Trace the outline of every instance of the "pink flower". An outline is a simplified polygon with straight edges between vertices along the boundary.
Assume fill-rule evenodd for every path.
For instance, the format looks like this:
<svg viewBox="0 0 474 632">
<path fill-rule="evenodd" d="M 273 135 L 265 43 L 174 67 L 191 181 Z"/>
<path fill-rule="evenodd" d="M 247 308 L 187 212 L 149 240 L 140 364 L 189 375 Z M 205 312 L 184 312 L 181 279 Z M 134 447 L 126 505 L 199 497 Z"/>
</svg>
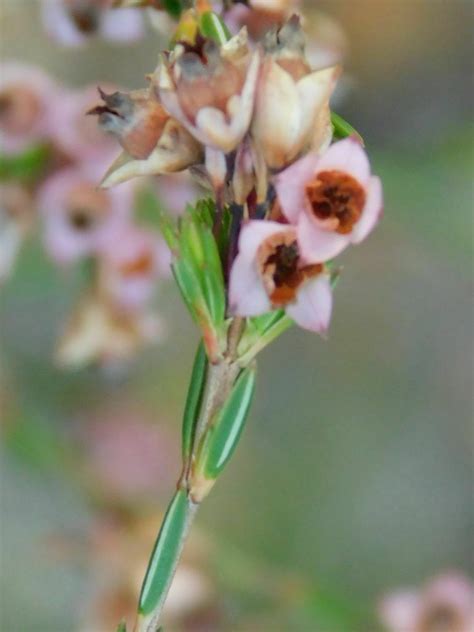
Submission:
<svg viewBox="0 0 474 632">
<path fill-rule="evenodd" d="M 171 254 L 163 239 L 154 233 L 136 227 L 132 225 L 123 225 L 120 230 L 111 235 L 111 239 L 106 241 L 101 251 L 100 262 L 100 286 L 107 296 L 123 309 L 130 310 L 139 310 L 144 308 L 151 300 L 155 292 L 157 279 L 169 276 L 170 272 Z"/>
<path fill-rule="evenodd" d="M 82 46 L 94 35 L 99 35 L 108 40 L 118 42 L 129 42 L 139 39 L 143 33 L 143 21 L 140 12 L 130 9 L 124 9 L 110 10 L 111 0 L 42 0 L 42 18 L 44 26 L 49 35 L 61 45 L 73 47 Z"/>
<path fill-rule="evenodd" d="M 97 253 L 128 219 L 131 213 L 132 191 L 129 186 L 124 185 L 109 191 L 97 190 L 97 175 L 80 168 L 68 168 L 57 172 L 49 178 L 40 189 L 38 197 L 38 206 L 44 222 L 44 238 L 47 251 L 58 263 L 69 263 L 79 258 Z"/>
<path fill-rule="evenodd" d="M 239 241 L 239 253 L 231 269 L 229 293 L 230 301 L 230 310 L 233 314 L 243 316 L 256 316 L 283 307 L 287 314 L 301 327 L 324 334 L 328 328 L 332 307 L 332 296 L 329 275 L 322 264 L 302 257 L 297 239 L 297 232 L 294 227 L 269 221 L 254 220 L 248 222 L 242 229 Z"/>
<path fill-rule="evenodd" d="M 0 149 L 2 153 L 18 153 L 26 149 L 31 145 L 48 139 L 51 129 L 54 124 L 50 105 L 58 93 L 58 89 L 54 82 L 42 71 L 34 67 L 15 62 L 8 62 L 1 65 L 0 72 Z"/>
<path fill-rule="evenodd" d="M 471 632 L 474 628 L 474 586 L 470 580 L 458 573 L 450 572 L 439 576 L 433 579 L 420 590 L 411 589 L 398 591 L 388 595 L 382 599 L 379 609 L 380 618 L 382 622 L 390 632 Z"/>
<path fill-rule="evenodd" d="M 164 206 L 166 210 L 175 216 L 179 216 L 183 214 L 188 204 L 194 205 L 199 195 L 199 190 L 198 186 L 187 173 L 179 173 L 162 176 L 157 183 L 157 195 L 160 201 Z"/>
<path fill-rule="evenodd" d="M 374 228 L 382 213 L 383 199 L 381 183 L 379 178 L 371 175 L 369 162 L 365 152 L 357 140 L 348 138 L 334 144 L 321 156 L 314 153 L 309 153 L 282 172 L 274 179 L 279 202 L 283 213 L 288 220 L 297 227 L 298 239 L 303 256 L 311 260 L 326 261 L 336 256 L 351 243 L 360 243 Z"/>
</svg>

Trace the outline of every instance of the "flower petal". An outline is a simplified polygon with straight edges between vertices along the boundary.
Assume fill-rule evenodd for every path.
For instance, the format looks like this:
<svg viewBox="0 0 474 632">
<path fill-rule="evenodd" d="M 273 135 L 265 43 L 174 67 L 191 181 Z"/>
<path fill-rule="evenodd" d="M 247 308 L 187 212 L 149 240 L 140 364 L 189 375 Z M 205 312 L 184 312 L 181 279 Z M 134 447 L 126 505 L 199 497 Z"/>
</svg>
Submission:
<svg viewBox="0 0 474 632">
<path fill-rule="evenodd" d="M 254 260 L 257 250 L 263 241 L 272 235 L 279 232 L 287 232 L 289 228 L 288 226 L 271 221 L 257 220 L 249 220 L 243 227 L 240 234 L 239 243 L 239 254 L 247 260 Z"/>
<path fill-rule="evenodd" d="M 292 223 L 296 223 L 300 214 L 304 213 L 306 206 L 306 193 L 305 188 L 307 183 L 314 177 L 318 163 L 319 158 L 318 154 L 312 152 L 308 154 L 283 171 L 274 178 L 274 182 L 280 204 L 285 217 Z"/>
<path fill-rule="evenodd" d="M 327 331 L 331 317 L 332 307 L 332 294 L 329 276 L 326 274 L 322 274 L 306 283 L 298 290 L 296 302 L 286 307 L 287 314 L 300 326 L 304 328 L 324 335 Z"/>
<path fill-rule="evenodd" d="M 331 259 L 339 254 L 350 244 L 350 235 L 344 235 L 318 227 L 314 221 L 309 217 L 307 213 L 300 215 L 297 228 L 298 236 L 298 240 L 303 258 L 309 263 L 322 263 Z"/>
<path fill-rule="evenodd" d="M 322 155 L 318 164 L 318 172 L 335 170 L 344 172 L 350 175 L 360 182 L 364 187 L 368 186 L 370 178 L 370 165 L 365 151 L 357 139 L 349 137 L 330 146 L 328 150 Z"/>
<path fill-rule="evenodd" d="M 354 227 L 351 236 L 351 242 L 357 244 L 364 240 L 373 229 L 382 215 L 383 207 L 383 196 L 381 180 L 376 176 L 372 176 L 370 180 L 366 203 L 362 214 L 359 220 Z"/>
<path fill-rule="evenodd" d="M 248 259 L 241 254 L 238 255 L 233 264 L 230 275 L 229 292 L 229 307 L 232 314 L 243 316 L 253 316 L 262 314 L 271 310 L 271 305 L 259 274 L 253 259 Z"/>
</svg>

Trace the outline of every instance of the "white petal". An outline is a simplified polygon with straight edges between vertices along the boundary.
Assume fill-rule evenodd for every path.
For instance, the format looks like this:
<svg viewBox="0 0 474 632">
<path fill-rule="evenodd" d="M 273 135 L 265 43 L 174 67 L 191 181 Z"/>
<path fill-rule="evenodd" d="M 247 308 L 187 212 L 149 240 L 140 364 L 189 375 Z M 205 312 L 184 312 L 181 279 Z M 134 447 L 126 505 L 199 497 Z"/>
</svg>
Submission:
<svg viewBox="0 0 474 632">
<path fill-rule="evenodd" d="M 321 274 L 316 278 L 304 283 L 297 293 L 296 302 L 286 307 L 287 313 L 297 324 L 303 328 L 325 335 L 329 326 L 332 309 L 332 294 L 329 276 L 326 274 Z"/>
<path fill-rule="evenodd" d="M 280 204 L 281 204 L 284 215 L 291 223 L 296 223 L 300 214 L 304 212 L 306 207 L 306 184 L 314 177 L 318 163 L 319 157 L 316 153 L 309 153 L 274 178 L 274 182 Z"/>
<path fill-rule="evenodd" d="M 347 138 L 331 145 L 327 151 L 321 157 L 318 166 L 318 172 L 335 170 L 344 172 L 352 176 L 365 187 L 368 187 L 370 176 L 370 165 L 365 151 L 359 142 L 353 138 Z"/>
<path fill-rule="evenodd" d="M 370 180 L 366 203 L 361 217 L 354 227 L 351 236 L 351 242 L 357 244 L 364 240 L 373 229 L 380 218 L 383 210 L 383 198 L 382 185 L 379 177 L 372 176 Z"/>
<path fill-rule="evenodd" d="M 233 264 L 230 275 L 229 290 L 229 307 L 232 314 L 243 316 L 254 316 L 262 314 L 271 310 L 271 305 L 260 276 L 258 273 L 254 260 L 250 260 L 239 254 Z"/>
<path fill-rule="evenodd" d="M 313 263 L 323 263 L 333 258 L 342 252 L 350 243 L 350 235 L 342 235 L 334 231 L 326 230 L 317 226 L 316 222 L 309 217 L 307 211 L 299 217 L 297 229 L 298 233 L 298 242 L 300 246 L 302 255 L 306 261 Z"/>
<path fill-rule="evenodd" d="M 253 260 L 259 247 L 265 239 L 278 232 L 287 232 L 293 228 L 291 227 L 271 221 L 257 220 L 249 220 L 242 228 L 239 239 L 239 253 L 247 260 Z"/>
<path fill-rule="evenodd" d="M 101 32 L 104 37 L 112 41 L 123 42 L 131 42 L 142 37 L 144 33 L 144 25 L 140 12 L 134 9 L 116 9 L 112 10 L 105 10 L 101 26 Z"/>
</svg>

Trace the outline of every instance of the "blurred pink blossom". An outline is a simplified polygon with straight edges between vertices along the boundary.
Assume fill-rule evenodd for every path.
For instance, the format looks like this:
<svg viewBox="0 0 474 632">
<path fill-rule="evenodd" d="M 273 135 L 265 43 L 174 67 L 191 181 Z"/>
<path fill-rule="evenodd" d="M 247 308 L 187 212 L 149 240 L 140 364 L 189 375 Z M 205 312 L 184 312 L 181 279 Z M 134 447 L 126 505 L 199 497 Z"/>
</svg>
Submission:
<svg viewBox="0 0 474 632">
<path fill-rule="evenodd" d="M 97 35 L 114 42 L 131 42 L 140 38 L 144 31 L 143 17 L 140 12 L 133 9 L 111 9 L 112 0 L 42 0 L 42 20 L 45 29 L 51 37 L 61 45 L 75 47 L 84 45 L 92 36 Z"/>
<path fill-rule="evenodd" d="M 402 589 L 386 595 L 379 604 L 379 612 L 381 621 L 389 632 L 472 632 L 474 628 L 474 584 L 466 577 L 454 571 L 437 576 L 420 589 Z"/>
<path fill-rule="evenodd" d="M 59 94 L 59 89 L 52 79 L 43 71 L 35 67 L 15 62 L 1 63 L 0 72 L 0 152 L 9 154 L 21 152 L 33 144 L 47 140 L 55 123 L 52 113 L 51 105 Z"/>
<path fill-rule="evenodd" d="M 198 185 L 194 182 L 188 173 L 177 173 L 163 176 L 157 180 L 157 194 L 159 199 L 162 203 L 166 210 L 175 216 L 179 216 L 183 214 L 188 204 L 194 205 L 199 196 L 202 191 Z"/>
<path fill-rule="evenodd" d="M 47 251 L 56 262 L 66 264 L 83 257 L 96 254 L 109 240 L 113 240 L 114 236 L 131 215 L 133 198 L 133 190 L 126 184 L 108 191 L 97 189 L 97 176 L 84 169 L 72 167 L 60 170 L 49 177 L 39 190 L 38 205 L 44 226 L 44 240 Z"/>
<path fill-rule="evenodd" d="M 157 279 L 170 276 L 171 254 L 163 239 L 159 235 L 132 225 L 124 224 L 110 239 L 106 239 L 101 250 L 100 267 L 100 285 L 110 298 L 123 309 L 132 310 L 141 310 L 149 303 L 155 293 Z"/>
</svg>

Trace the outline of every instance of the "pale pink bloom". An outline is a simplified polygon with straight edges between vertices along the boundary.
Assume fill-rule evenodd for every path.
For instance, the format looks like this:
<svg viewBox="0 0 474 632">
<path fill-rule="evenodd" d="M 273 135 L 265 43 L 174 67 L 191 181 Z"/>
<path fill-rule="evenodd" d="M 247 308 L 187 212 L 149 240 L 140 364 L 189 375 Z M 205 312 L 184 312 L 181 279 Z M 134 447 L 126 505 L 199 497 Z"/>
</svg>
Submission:
<svg viewBox="0 0 474 632">
<path fill-rule="evenodd" d="M 383 208 L 383 197 L 380 179 L 371 175 L 370 165 L 365 151 L 356 139 L 348 138 L 333 144 L 321 157 L 315 153 L 309 153 L 275 177 L 275 185 L 282 212 L 289 222 L 297 227 L 298 238 L 303 256 L 311 260 L 326 261 L 336 256 L 350 244 L 358 244 L 372 231 L 381 216 Z"/>
<path fill-rule="evenodd" d="M 33 144 L 48 140 L 54 123 L 51 106 L 58 93 L 58 88 L 49 76 L 43 71 L 35 67 L 16 62 L 1 63 L 0 70 L 0 152 L 9 154 L 21 152 Z"/>
<path fill-rule="evenodd" d="M 408 589 L 396 591 L 384 597 L 379 604 L 379 613 L 381 621 L 389 632 L 472 632 L 474 628 L 474 585 L 469 579 L 456 572 L 449 572 L 436 577 L 420 589 Z"/>
<path fill-rule="evenodd" d="M 86 115 L 96 104 L 98 97 L 96 85 L 76 90 L 63 91 L 51 106 L 54 113 L 54 125 L 51 131 L 51 137 L 56 146 L 74 161 L 85 162 L 92 171 L 95 162 L 98 180 L 105 166 L 115 157 L 117 146 L 112 138 L 103 134 L 98 127 L 95 118 Z M 114 90 L 109 85 L 107 89 Z"/>
<path fill-rule="evenodd" d="M 127 184 L 109 191 L 97 190 L 97 175 L 80 168 L 67 168 L 57 172 L 48 178 L 39 190 L 38 205 L 44 223 L 44 240 L 47 251 L 53 259 L 60 263 L 70 263 L 82 257 L 96 254 L 130 217 L 133 199 L 133 191 Z"/>
<path fill-rule="evenodd" d="M 182 215 L 188 205 L 194 205 L 199 195 L 199 188 L 186 172 L 181 174 L 172 174 L 161 177 L 157 183 L 157 193 L 159 200 L 163 205 L 167 211 L 176 216 Z"/>
<path fill-rule="evenodd" d="M 101 249 L 99 271 L 101 288 L 116 304 L 127 310 L 141 310 L 149 304 L 155 293 L 157 280 L 170 275 L 171 254 L 163 239 L 159 235 L 132 225 L 123 225 L 119 230 L 110 235 L 111 239 L 106 240 Z"/>
<path fill-rule="evenodd" d="M 230 275 L 229 300 L 231 313 L 242 316 L 254 316 L 266 313 L 273 309 L 284 308 L 290 317 L 303 328 L 325 334 L 329 325 L 332 307 L 332 294 L 329 274 L 316 259 L 305 259 L 301 256 L 295 227 L 270 221 L 252 220 L 243 226 L 239 240 L 239 253 L 233 264 Z"/>
<path fill-rule="evenodd" d="M 84 45 L 91 37 L 96 35 L 114 42 L 132 42 L 142 37 L 144 31 L 143 18 L 139 11 L 131 9 L 111 9 L 111 0 L 42 0 L 42 19 L 45 30 L 58 43 L 65 46 L 76 47 Z"/>
<path fill-rule="evenodd" d="M 153 497 L 160 491 L 165 492 L 174 480 L 174 472 L 178 466 L 178 455 L 173 448 L 174 442 L 169 434 L 156 419 L 149 419 L 142 409 L 122 401 L 98 410 L 88 420 L 81 420 L 79 439 L 84 449 L 85 469 L 91 483 L 102 491 L 105 498 L 136 502 L 145 496 Z"/>
</svg>

